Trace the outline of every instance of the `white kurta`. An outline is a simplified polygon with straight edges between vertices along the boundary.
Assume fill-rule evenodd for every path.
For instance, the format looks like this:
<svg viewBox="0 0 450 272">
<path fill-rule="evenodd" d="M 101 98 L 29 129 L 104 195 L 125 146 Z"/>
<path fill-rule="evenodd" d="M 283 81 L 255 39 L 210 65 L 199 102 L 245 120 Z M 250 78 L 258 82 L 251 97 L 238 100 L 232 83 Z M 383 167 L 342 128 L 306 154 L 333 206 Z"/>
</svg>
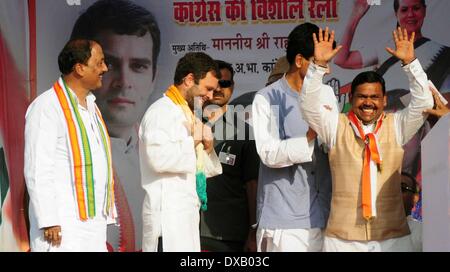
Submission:
<svg viewBox="0 0 450 272">
<path fill-rule="evenodd" d="M 199 211 L 200 203 L 196 191 L 196 181 L 195 177 L 196 165 L 196 158 L 193 139 L 190 135 L 187 128 L 187 120 L 181 108 L 173 103 L 167 96 L 156 101 L 147 111 L 142 119 L 139 131 L 139 150 L 142 184 L 146 193 L 143 206 L 143 251 L 157 251 L 158 236 L 163 236 L 163 251 L 200 251 L 199 220 Z"/>
<path fill-rule="evenodd" d="M 95 120 L 94 95 L 89 94 L 87 98 L 89 111 L 78 104 L 78 109 L 86 129 L 90 145 L 92 156 L 95 187 L 95 204 L 96 214 L 95 218 L 83 222 L 79 220 L 76 200 L 74 192 L 74 184 L 71 172 L 71 165 L 68 146 L 69 145 L 65 119 L 56 94 L 52 88 L 37 97 L 29 107 L 26 114 L 25 135 L 25 162 L 24 171 L 27 188 L 30 198 L 29 212 L 30 226 L 30 246 L 32 251 L 106 251 L 106 231 L 107 219 L 103 212 L 107 180 L 107 163 L 99 129 Z M 62 240 L 60 247 L 54 247 L 44 240 L 42 227 L 61 225 Z"/>
</svg>

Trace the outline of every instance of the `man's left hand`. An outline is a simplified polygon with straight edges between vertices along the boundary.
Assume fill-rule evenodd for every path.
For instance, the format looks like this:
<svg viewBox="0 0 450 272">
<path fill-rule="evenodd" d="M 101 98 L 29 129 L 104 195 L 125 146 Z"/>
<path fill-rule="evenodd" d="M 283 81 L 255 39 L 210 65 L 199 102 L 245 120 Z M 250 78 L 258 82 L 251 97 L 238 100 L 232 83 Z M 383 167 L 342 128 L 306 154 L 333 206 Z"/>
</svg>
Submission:
<svg viewBox="0 0 450 272">
<path fill-rule="evenodd" d="M 403 65 L 406 65 L 412 62 L 415 58 L 414 45 L 415 35 L 414 31 L 408 39 L 408 34 L 406 30 L 399 27 L 398 26 L 397 30 L 393 31 L 393 38 L 395 43 L 396 49 L 395 51 L 387 46 L 386 49 L 389 53 L 397 58 L 402 61 Z"/>
<path fill-rule="evenodd" d="M 425 113 L 435 116 L 439 118 L 449 113 L 450 113 L 450 109 L 448 109 L 446 105 L 444 105 L 437 94 L 433 93 L 434 104 L 434 108 L 432 109 L 428 109 L 424 110 L 424 114 Z"/>
</svg>

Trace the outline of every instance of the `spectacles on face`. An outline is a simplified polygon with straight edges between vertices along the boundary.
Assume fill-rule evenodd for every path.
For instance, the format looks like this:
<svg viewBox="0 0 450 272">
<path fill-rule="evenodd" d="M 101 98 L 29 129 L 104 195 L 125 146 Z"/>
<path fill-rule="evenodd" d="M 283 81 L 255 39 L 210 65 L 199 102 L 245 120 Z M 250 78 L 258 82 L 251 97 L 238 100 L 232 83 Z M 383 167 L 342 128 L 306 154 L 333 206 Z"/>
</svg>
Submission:
<svg viewBox="0 0 450 272">
<path fill-rule="evenodd" d="M 414 193 L 415 195 L 416 191 L 415 188 L 412 187 L 403 182 L 401 182 L 401 186 L 402 192 L 407 192 Z"/>
<path fill-rule="evenodd" d="M 219 80 L 218 83 L 221 88 L 227 88 L 231 86 L 232 86 L 233 82 L 232 80 Z"/>
</svg>

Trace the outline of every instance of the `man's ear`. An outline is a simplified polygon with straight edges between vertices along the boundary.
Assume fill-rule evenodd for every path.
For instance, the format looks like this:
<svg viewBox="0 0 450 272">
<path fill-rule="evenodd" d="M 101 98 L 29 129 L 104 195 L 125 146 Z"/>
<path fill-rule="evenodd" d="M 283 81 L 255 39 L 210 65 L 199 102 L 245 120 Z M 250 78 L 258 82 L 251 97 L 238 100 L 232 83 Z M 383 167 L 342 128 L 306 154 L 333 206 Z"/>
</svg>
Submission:
<svg viewBox="0 0 450 272">
<path fill-rule="evenodd" d="M 195 85 L 194 74 L 192 73 L 190 73 L 184 78 L 183 83 L 188 88 L 193 87 L 191 86 Z"/>
<path fill-rule="evenodd" d="M 301 67 L 303 63 L 303 56 L 301 54 L 297 54 L 295 58 L 295 64 L 298 69 L 301 68 Z"/>
<path fill-rule="evenodd" d="M 387 97 L 386 93 L 383 97 L 383 103 L 384 107 L 387 107 Z"/>
<path fill-rule="evenodd" d="M 82 64 L 78 63 L 77 62 L 74 66 L 73 71 L 80 76 L 83 76 L 85 71 L 84 70 L 84 66 Z"/>
</svg>

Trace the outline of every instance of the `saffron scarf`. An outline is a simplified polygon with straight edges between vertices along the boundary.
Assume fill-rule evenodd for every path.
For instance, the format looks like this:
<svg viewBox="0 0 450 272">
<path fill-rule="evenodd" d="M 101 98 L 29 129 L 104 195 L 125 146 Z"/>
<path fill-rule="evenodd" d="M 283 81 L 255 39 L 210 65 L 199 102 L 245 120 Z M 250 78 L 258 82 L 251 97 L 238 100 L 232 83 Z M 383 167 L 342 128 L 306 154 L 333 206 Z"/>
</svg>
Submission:
<svg viewBox="0 0 450 272">
<path fill-rule="evenodd" d="M 206 181 L 206 175 L 204 169 L 204 151 L 203 153 L 204 148 L 203 144 L 199 143 L 195 148 L 196 156 L 196 191 L 201 203 L 201 210 L 206 212 L 207 208 L 207 204 Z M 195 117 L 193 112 L 189 107 L 187 102 L 176 87 L 177 86 L 171 85 L 165 93 L 166 96 L 174 103 L 182 109 L 189 123 L 191 124 L 195 121 Z"/>
<path fill-rule="evenodd" d="M 84 221 L 94 218 L 96 214 L 95 201 L 95 183 L 93 177 L 93 166 L 91 150 L 85 126 L 78 110 L 78 104 L 74 96 L 68 88 L 63 79 L 54 83 L 53 88 L 63 111 L 67 127 L 68 135 L 69 156 L 73 166 L 72 173 L 72 177 L 74 178 L 75 196 L 77 203 L 78 215 L 80 220 Z M 114 192 L 114 183 L 111 159 L 111 148 L 110 139 L 104 122 L 102 118 L 101 113 L 95 104 L 95 115 L 106 157 L 107 163 L 108 178 L 103 213 L 115 219 Z"/>
<path fill-rule="evenodd" d="M 368 221 L 375 217 L 376 217 L 376 204 L 371 202 L 376 199 L 375 193 L 376 187 L 376 181 L 371 180 L 371 176 L 376 176 L 377 173 L 372 173 L 375 171 L 370 166 L 370 160 L 374 161 L 377 166 L 377 170 L 381 172 L 382 160 L 378 145 L 377 134 L 382 125 L 385 114 L 383 113 L 378 119 L 375 124 L 374 132 L 365 134 L 360 121 L 356 116 L 352 110 L 348 114 L 348 118 L 356 136 L 363 140 L 365 145 L 364 152 L 364 156 L 362 174 L 362 199 L 363 217 Z"/>
</svg>

